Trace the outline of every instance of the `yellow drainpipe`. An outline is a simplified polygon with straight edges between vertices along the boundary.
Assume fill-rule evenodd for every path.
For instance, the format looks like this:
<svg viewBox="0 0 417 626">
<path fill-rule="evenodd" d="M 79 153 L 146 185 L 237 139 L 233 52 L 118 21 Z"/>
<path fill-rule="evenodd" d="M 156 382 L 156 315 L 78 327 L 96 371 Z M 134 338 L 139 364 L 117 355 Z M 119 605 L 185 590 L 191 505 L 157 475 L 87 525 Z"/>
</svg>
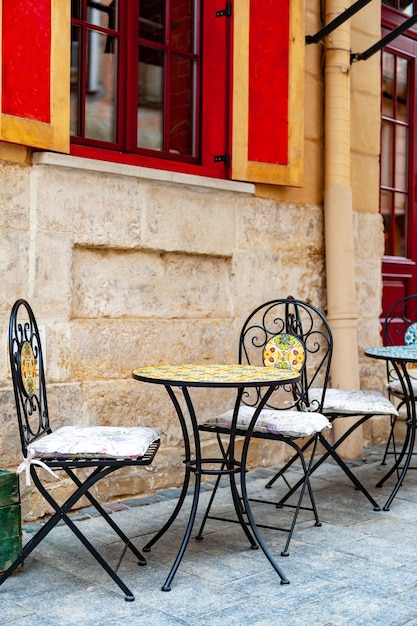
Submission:
<svg viewBox="0 0 417 626">
<path fill-rule="evenodd" d="M 331 371 L 331 386 L 340 389 L 360 389 L 359 376 L 354 260 L 353 228 L 352 217 L 352 197 L 350 173 L 350 21 L 347 20 L 326 38 L 325 87 L 325 170 L 324 199 L 327 298 L 328 319 L 332 329 L 334 341 L 334 350 Z M 357 459 L 363 456 L 363 447 L 362 430 L 359 426 L 338 450 L 345 459 Z M 326 24 L 332 20 L 350 6 L 349 0 L 326 0 Z M 341 419 L 334 422 L 334 438 L 339 438 L 356 418 Z"/>
</svg>

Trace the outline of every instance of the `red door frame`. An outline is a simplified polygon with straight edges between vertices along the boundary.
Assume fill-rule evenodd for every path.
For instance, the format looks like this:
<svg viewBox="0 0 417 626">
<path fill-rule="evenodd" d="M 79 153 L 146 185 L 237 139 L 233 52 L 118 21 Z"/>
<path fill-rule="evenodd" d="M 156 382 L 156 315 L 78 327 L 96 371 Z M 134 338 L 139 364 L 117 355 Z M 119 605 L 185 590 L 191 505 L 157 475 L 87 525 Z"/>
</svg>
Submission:
<svg viewBox="0 0 417 626">
<path fill-rule="evenodd" d="M 401 35 L 386 47 L 387 51 L 403 56 L 411 61 L 412 72 L 411 81 L 409 85 L 410 101 L 410 124 L 408 172 L 408 201 L 409 199 L 407 226 L 407 257 L 384 256 L 382 263 L 383 293 L 383 312 L 382 317 L 394 302 L 403 297 L 417 292 L 417 159 L 417 111 L 415 110 L 417 101 L 416 89 L 417 85 L 417 26 L 407 32 L 407 36 Z M 382 4 L 382 30 L 391 30 L 403 22 L 408 17 Z"/>
</svg>

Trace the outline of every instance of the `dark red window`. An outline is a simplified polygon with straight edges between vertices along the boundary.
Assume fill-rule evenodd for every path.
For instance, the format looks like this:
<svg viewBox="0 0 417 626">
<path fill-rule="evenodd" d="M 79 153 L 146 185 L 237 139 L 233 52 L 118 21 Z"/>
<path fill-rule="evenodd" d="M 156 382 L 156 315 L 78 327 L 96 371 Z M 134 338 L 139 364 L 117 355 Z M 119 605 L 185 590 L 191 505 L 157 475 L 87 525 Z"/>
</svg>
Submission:
<svg viewBox="0 0 417 626">
<path fill-rule="evenodd" d="M 228 67 L 230 52 L 230 17 L 217 15 L 225 5 L 217 1 L 205 4 L 199 0 L 72 0 L 71 59 L 71 133 L 73 153 L 93 156 L 96 149 L 98 157 L 187 172 L 223 177 L 227 175 L 226 163 L 217 157 L 228 153 Z"/>
<path fill-rule="evenodd" d="M 381 57 L 382 94 L 381 125 L 381 156 L 380 160 L 381 176 L 380 207 L 384 222 L 385 252 L 382 263 L 383 291 L 383 316 L 397 299 L 416 292 L 417 278 L 417 240 L 415 235 L 417 224 L 417 188 L 415 182 L 417 155 L 417 31 L 414 25 L 397 37 L 383 49 Z M 408 15 L 414 11 L 413 2 L 394 1 L 382 3 L 382 37 L 406 21 Z"/>
<path fill-rule="evenodd" d="M 417 2 L 410 0 L 382 0 L 382 4 L 389 6 L 411 17 L 416 11 L 414 5 L 417 6 Z"/>
</svg>

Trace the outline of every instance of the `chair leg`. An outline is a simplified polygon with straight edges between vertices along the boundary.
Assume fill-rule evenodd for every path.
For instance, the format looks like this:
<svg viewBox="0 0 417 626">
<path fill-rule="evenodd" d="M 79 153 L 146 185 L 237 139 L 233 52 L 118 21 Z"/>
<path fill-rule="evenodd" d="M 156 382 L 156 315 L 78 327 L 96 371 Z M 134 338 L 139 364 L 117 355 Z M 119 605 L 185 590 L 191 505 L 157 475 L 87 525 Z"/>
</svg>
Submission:
<svg viewBox="0 0 417 626">
<path fill-rule="evenodd" d="M 410 445 L 411 431 L 410 425 L 407 426 L 406 436 L 400 451 L 396 454 L 395 458 L 395 462 L 387 473 L 380 480 L 375 486 L 379 488 L 383 486 L 384 484 L 393 473 L 396 472 L 398 481 L 400 475 L 401 465 L 402 461 L 406 455 L 408 446 Z"/>
<path fill-rule="evenodd" d="M 314 526 L 320 527 L 322 524 L 319 518 L 314 496 L 310 481 L 311 466 L 313 466 L 318 439 L 317 435 L 312 439 L 313 447 L 312 452 L 308 465 L 306 462 L 303 453 L 303 448 L 301 448 L 293 441 L 286 441 L 296 452 L 295 456 L 300 458 L 304 476 L 300 484 L 301 488 L 296 504 L 281 504 L 274 501 L 249 497 L 246 492 L 247 501 L 251 503 L 266 504 L 272 505 L 279 509 L 285 507 L 295 509 L 291 523 L 289 527 L 284 527 L 268 524 L 255 523 L 257 527 L 265 529 L 274 530 L 287 533 L 287 537 L 285 546 L 281 553 L 281 556 L 289 556 L 288 550 L 298 517 L 301 510 L 313 511 L 315 522 Z M 311 506 L 302 506 L 306 488 L 308 490 Z M 245 500 L 242 492 L 242 498 L 245 503 Z M 248 514 L 245 507 L 246 516 Z"/>
<path fill-rule="evenodd" d="M 354 474 L 347 465 L 337 453 L 336 450 L 355 429 L 369 418 L 371 416 L 364 416 L 344 433 L 335 444 L 331 445 L 320 432 L 318 436 L 320 441 L 326 450 L 311 468 L 311 474 L 313 474 L 323 462 L 331 456 L 345 473 L 358 491 L 359 489 L 372 505 L 375 511 L 379 511 L 381 508 L 365 487 Z M 283 505 L 286 501 L 302 484 L 302 479 L 300 479 L 288 492 L 280 501 L 279 504 Z"/>
<path fill-rule="evenodd" d="M 135 600 L 133 593 L 124 583 L 113 568 L 107 562 L 85 536 L 71 519 L 68 514 L 78 500 L 85 495 L 94 499 L 89 493 L 89 489 L 100 479 L 119 468 L 113 467 L 96 468 L 83 483 L 77 477 L 75 482 L 76 488 L 63 504 L 59 505 L 52 497 L 43 485 L 37 474 L 36 468 L 33 464 L 31 467 L 31 475 L 32 479 L 39 491 L 55 512 L 52 516 L 40 529 L 24 547 L 21 554 L 14 562 L 0 577 L 0 585 L 5 581 L 61 520 L 68 526 L 95 559 L 109 575 L 124 593 L 126 602 Z M 71 478 L 71 469 L 68 473 L 68 468 L 63 468 Z M 110 524 L 114 529 L 114 521 Z"/>
<path fill-rule="evenodd" d="M 105 510 L 89 491 L 84 494 L 99 513 L 101 517 L 105 520 L 114 531 L 118 535 L 125 545 L 137 557 L 139 566 L 143 566 L 147 564 L 147 560 L 125 534 L 112 518 Z M 75 483 L 80 487 L 83 486 L 81 482 L 73 471 L 66 467 L 65 471 Z"/>
<path fill-rule="evenodd" d="M 285 472 L 292 466 L 294 462 L 296 462 L 298 458 L 298 454 L 295 454 L 272 478 L 265 486 L 265 488 L 270 489 L 277 480 L 278 480 L 281 476 L 289 489 L 292 488 L 285 476 Z M 307 441 L 307 443 L 302 446 L 301 451 L 303 454 L 306 450 L 306 449 L 314 443 L 314 436 Z"/>
<path fill-rule="evenodd" d="M 304 509 L 313 511 L 316 526 L 322 526 L 319 518 L 313 492 L 309 478 L 315 457 L 315 452 L 317 447 L 318 437 L 316 436 L 301 448 L 293 441 L 286 442 L 293 447 L 296 453 L 291 460 L 291 464 L 299 457 L 301 460 L 304 478 L 300 482 L 302 488 L 298 497 L 297 504 L 292 505 L 286 504 L 286 505 L 263 499 L 258 499 L 247 496 L 247 502 L 255 502 L 259 504 L 267 504 L 275 506 L 279 508 L 283 506 L 294 508 L 295 512 L 290 527 L 275 526 L 257 523 L 257 527 L 271 530 L 275 530 L 287 533 L 287 538 L 284 550 L 281 553 L 282 556 L 288 556 L 288 550 L 295 526 L 300 510 Z M 258 545 L 249 532 L 248 525 L 243 516 L 247 516 L 246 507 L 242 505 L 243 497 L 237 493 L 234 476 L 230 475 L 232 495 L 236 493 L 235 509 L 238 515 L 238 520 L 212 515 L 210 513 L 221 478 L 221 476 L 217 477 L 214 487 L 199 530 L 196 539 L 203 540 L 203 533 L 206 522 L 209 519 L 236 523 L 240 523 L 246 534 L 251 544 L 251 549 L 257 549 Z M 309 463 L 307 465 L 304 458 L 303 451 L 313 444 L 313 448 Z M 303 507 L 302 504 L 306 489 L 308 489 L 311 507 Z M 221 441 L 220 435 L 217 434 L 220 449 L 224 459 L 227 453 Z M 283 476 L 285 482 L 290 489 L 288 481 Z M 274 478 L 279 476 L 279 472 Z M 271 484 L 276 481 L 272 480 Z"/>
<path fill-rule="evenodd" d="M 390 431 L 388 439 L 386 445 L 381 463 L 381 465 L 386 465 L 386 459 L 389 454 L 393 454 L 396 462 L 397 458 L 397 452 L 395 436 L 395 428 L 397 420 L 397 416 L 393 415 L 390 419 L 391 424 L 390 425 Z M 390 446 L 392 446 L 392 451 L 390 451 Z"/>
<path fill-rule="evenodd" d="M 313 464 L 315 453 L 317 447 L 318 437 L 315 435 L 312 453 L 307 467 L 302 451 L 298 452 L 303 469 L 304 475 L 304 480 L 300 492 L 292 522 L 287 538 L 286 544 L 283 551 L 281 553 L 282 556 L 288 556 L 289 554 L 288 550 L 290 543 L 298 517 L 300 511 L 306 488 L 308 490 L 313 512 L 314 512 L 315 522 L 315 526 L 320 526 L 322 525 L 319 519 L 314 496 L 310 481 L 310 475 Z"/>
<path fill-rule="evenodd" d="M 41 482 L 33 465 L 32 464 L 31 469 L 32 477 L 39 491 L 54 509 L 59 517 L 70 528 L 91 554 L 109 575 L 124 593 L 126 601 L 134 601 L 135 597 L 128 587 L 124 583 L 113 568 L 107 562 L 74 523 L 68 515 L 69 511 L 73 508 L 74 504 L 83 496 L 88 496 L 89 490 L 96 482 L 119 468 L 112 466 L 106 466 L 101 468 L 97 468 L 89 475 L 85 481 L 81 483 L 77 477 L 76 484 L 78 487 L 68 499 L 60 506 L 50 495 Z M 70 468 L 63 468 L 67 471 Z"/>
<path fill-rule="evenodd" d="M 55 513 L 24 546 L 21 553 L 15 560 L 0 576 L 0 585 L 23 563 L 30 554 L 59 522 L 61 518 L 60 514 Z"/>
<path fill-rule="evenodd" d="M 92 555 L 120 588 L 124 592 L 126 601 L 134 601 L 135 598 L 133 594 L 113 569 L 79 529 L 67 515 L 62 515 L 62 519 L 78 538 Z"/>
</svg>

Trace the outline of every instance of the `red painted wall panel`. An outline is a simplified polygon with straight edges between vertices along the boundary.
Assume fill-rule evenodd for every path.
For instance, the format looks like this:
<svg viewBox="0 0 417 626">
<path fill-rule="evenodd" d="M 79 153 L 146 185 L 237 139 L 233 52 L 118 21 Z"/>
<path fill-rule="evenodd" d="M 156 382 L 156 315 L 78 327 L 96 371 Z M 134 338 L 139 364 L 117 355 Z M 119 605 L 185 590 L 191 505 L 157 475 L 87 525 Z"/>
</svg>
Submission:
<svg viewBox="0 0 417 626">
<path fill-rule="evenodd" d="M 51 65 L 50 61 L 51 47 L 51 0 L 26 0 L 22 2 L 14 0 L 3 0 L 2 29 L 2 113 L 47 123 L 51 122 L 50 91 Z"/>
<path fill-rule="evenodd" d="M 248 159 L 252 161 L 286 165 L 288 161 L 288 88 L 289 66 L 289 0 L 252 0 L 250 5 L 249 60 L 249 126 Z"/>
</svg>

